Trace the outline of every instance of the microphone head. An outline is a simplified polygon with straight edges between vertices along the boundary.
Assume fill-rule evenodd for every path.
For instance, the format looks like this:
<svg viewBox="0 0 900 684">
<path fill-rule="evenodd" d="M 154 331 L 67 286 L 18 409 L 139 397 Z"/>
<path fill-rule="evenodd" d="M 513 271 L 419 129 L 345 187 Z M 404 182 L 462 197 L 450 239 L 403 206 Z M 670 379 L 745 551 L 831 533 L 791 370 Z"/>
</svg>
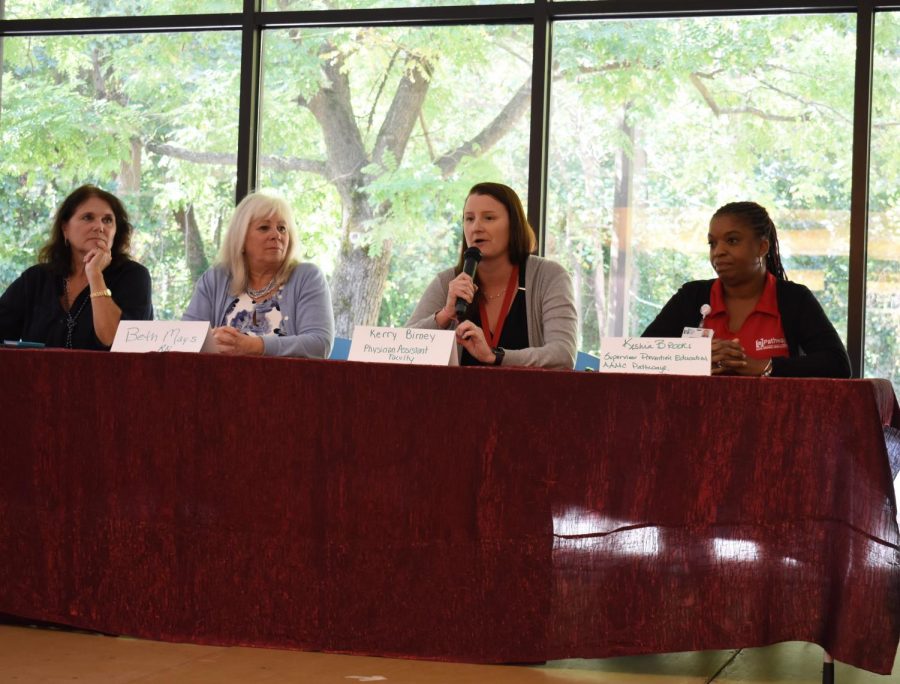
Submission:
<svg viewBox="0 0 900 684">
<path fill-rule="evenodd" d="M 700 308 L 700 312 L 702 316 L 706 316 L 711 312 L 711 308 L 709 304 L 703 304 Z"/>
<path fill-rule="evenodd" d="M 473 260 L 477 263 L 482 259 L 482 254 L 479 248 L 473 246 L 468 248 L 464 253 L 464 261 Z"/>
</svg>

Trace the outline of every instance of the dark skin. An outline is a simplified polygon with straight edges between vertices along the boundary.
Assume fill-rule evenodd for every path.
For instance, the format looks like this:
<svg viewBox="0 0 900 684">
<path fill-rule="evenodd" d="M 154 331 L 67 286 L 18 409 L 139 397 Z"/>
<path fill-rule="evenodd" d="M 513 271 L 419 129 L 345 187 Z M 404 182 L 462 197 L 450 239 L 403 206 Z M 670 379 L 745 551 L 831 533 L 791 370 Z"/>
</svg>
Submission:
<svg viewBox="0 0 900 684">
<path fill-rule="evenodd" d="M 756 306 L 764 290 L 766 279 L 765 258 L 770 246 L 768 240 L 759 238 L 739 217 L 725 215 L 711 219 L 708 236 L 710 261 L 722 284 L 728 319 L 728 330 L 739 330 Z M 712 374 L 719 375 L 761 376 L 767 367 L 770 360 L 748 357 L 738 339 L 713 339 L 712 344 Z"/>
</svg>

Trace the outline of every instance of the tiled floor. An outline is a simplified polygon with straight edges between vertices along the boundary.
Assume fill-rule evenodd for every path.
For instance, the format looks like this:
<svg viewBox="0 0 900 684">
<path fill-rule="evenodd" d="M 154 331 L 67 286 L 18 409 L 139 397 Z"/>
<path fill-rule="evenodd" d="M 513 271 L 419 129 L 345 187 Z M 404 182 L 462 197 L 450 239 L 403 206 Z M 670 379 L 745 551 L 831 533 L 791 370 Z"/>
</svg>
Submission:
<svg viewBox="0 0 900 684">
<path fill-rule="evenodd" d="M 388 684 L 571 684 L 656 684 L 821 682 L 822 650 L 815 645 L 792 642 L 764 648 L 735 651 L 716 651 L 595 660 L 554 661 L 543 666 L 483 666 L 245 648 L 228 648 L 154 642 L 61 631 L 0 625 L 0 683 L 46 684 L 76 681 L 80 684 L 214 684 L 336 683 L 381 682 Z M 890 677 L 874 675 L 837 663 L 834 679 L 840 684 L 900 684 L 900 668 Z"/>
</svg>

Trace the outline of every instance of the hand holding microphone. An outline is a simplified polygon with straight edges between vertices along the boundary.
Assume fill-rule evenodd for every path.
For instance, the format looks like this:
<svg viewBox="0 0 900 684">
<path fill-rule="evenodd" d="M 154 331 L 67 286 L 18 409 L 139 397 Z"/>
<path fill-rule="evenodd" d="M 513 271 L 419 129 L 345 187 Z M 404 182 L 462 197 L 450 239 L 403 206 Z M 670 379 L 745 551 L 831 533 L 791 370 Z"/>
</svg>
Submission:
<svg viewBox="0 0 900 684">
<path fill-rule="evenodd" d="M 472 302 L 477 289 L 473 279 L 477 269 L 477 265 L 481 258 L 480 249 L 472 247 L 464 253 L 463 271 L 449 283 L 445 306 L 435 314 L 435 319 L 439 327 L 446 329 L 454 320 L 462 320 L 465 314 L 467 303 Z"/>
<path fill-rule="evenodd" d="M 469 247 L 464 254 L 463 273 L 469 276 L 473 283 L 473 287 L 478 264 L 482 258 L 481 250 L 476 247 Z M 472 301 L 474 297 L 474 287 L 469 297 L 457 296 L 455 304 L 455 313 L 458 320 L 464 317 L 468 303 Z"/>
</svg>

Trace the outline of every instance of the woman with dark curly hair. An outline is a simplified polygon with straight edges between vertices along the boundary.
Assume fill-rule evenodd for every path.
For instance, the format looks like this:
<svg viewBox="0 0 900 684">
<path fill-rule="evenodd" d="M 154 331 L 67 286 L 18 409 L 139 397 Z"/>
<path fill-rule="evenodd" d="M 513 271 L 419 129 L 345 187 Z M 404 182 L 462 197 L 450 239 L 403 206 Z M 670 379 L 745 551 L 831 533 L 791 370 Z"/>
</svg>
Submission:
<svg viewBox="0 0 900 684">
<path fill-rule="evenodd" d="M 112 343 L 120 320 L 150 320 L 153 316 L 150 275 L 146 268 L 129 258 L 129 250 L 132 227 L 125 209 L 117 197 L 93 185 L 84 185 L 71 193 L 63 202 L 56 213 L 49 240 L 39 253 L 39 263 L 26 270 L 0 297 L 0 337 L 5 340 L 18 340 L 41 343 L 47 346 L 81 349 L 108 350 Z"/>
<path fill-rule="evenodd" d="M 708 234 L 709 259 L 719 278 L 685 283 L 644 332 L 645 337 L 680 337 L 686 327 L 701 327 L 712 331 L 712 374 L 758 376 L 800 376 L 845 378 L 851 375 L 847 352 L 836 331 L 811 291 L 802 285 L 788 281 L 781 261 L 776 227 L 765 208 L 753 202 L 733 202 L 720 207 L 711 218 Z"/>
</svg>

